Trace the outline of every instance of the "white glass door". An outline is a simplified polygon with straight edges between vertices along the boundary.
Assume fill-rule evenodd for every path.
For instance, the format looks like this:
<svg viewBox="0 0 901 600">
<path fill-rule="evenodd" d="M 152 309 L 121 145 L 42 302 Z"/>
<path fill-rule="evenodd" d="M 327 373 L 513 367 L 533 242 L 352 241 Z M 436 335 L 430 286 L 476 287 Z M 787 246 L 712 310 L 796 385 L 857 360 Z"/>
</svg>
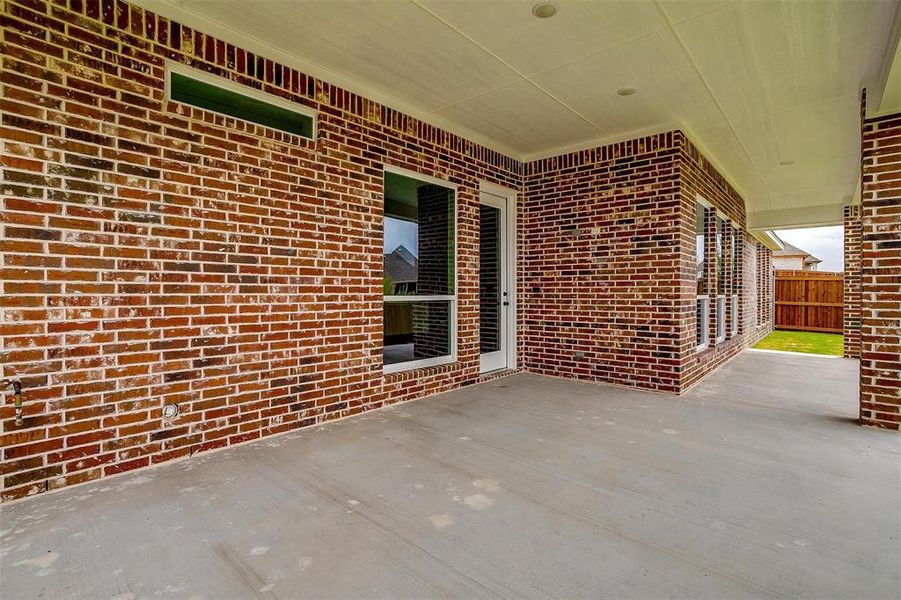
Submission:
<svg viewBox="0 0 901 600">
<path fill-rule="evenodd" d="M 507 207 L 507 199 L 482 192 L 480 202 L 480 264 L 479 275 L 480 325 L 479 332 L 481 373 L 510 368 L 509 360 L 511 343 L 510 338 L 515 325 L 511 322 L 513 311 L 511 273 Z"/>
</svg>

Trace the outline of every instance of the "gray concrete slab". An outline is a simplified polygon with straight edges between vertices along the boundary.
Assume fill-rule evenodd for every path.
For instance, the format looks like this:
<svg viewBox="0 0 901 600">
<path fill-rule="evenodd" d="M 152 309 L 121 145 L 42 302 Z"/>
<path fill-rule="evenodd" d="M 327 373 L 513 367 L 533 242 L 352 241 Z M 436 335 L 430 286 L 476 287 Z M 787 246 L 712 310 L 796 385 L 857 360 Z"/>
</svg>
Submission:
<svg viewBox="0 0 901 600">
<path fill-rule="evenodd" d="M 216 598 L 613 597 L 620 598 L 709 597 L 898 598 L 901 587 L 901 435 L 856 426 L 856 362 L 747 351 L 683 397 L 522 374 L 281 437 L 0 507 L 2 519 L 0 594 L 3 598 Z"/>
</svg>

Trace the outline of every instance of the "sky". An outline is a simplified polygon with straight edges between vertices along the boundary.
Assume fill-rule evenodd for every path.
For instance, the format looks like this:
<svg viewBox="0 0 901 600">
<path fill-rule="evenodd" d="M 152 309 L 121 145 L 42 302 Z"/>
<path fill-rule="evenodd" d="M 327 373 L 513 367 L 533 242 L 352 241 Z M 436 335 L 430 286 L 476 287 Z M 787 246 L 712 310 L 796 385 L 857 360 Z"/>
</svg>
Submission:
<svg viewBox="0 0 901 600">
<path fill-rule="evenodd" d="M 389 217 L 385 217 L 384 222 L 384 253 L 388 254 L 394 251 L 398 246 L 402 245 L 414 255 L 418 257 L 418 225 L 415 223 Z"/>
<path fill-rule="evenodd" d="M 786 230 L 777 230 L 776 234 L 782 239 L 823 260 L 818 266 L 818 271 L 830 271 L 839 272 L 843 271 L 843 226 L 838 226 Z"/>
</svg>

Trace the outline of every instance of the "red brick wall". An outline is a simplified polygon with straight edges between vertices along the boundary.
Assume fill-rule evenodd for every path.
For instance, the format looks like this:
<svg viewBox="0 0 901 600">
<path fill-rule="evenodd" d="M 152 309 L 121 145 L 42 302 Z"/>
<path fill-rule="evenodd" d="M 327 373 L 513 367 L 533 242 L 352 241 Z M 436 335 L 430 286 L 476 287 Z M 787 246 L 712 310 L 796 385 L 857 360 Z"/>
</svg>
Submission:
<svg viewBox="0 0 901 600">
<path fill-rule="evenodd" d="M 756 289 L 746 283 L 755 275 L 756 241 L 744 231 L 744 201 L 681 133 L 676 131 L 525 164 L 524 168 L 523 231 L 523 312 L 524 366 L 531 371 L 561 376 L 613 382 L 666 391 L 682 391 L 772 329 L 769 321 L 759 329 L 754 319 L 757 309 Z M 739 334 L 716 345 L 711 317 L 711 348 L 695 353 L 695 200 L 698 194 L 741 226 Z M 712 252 L 713 221 L 707 238 Z M 714 267 L 709 260 L 710 276 L 715 283 Z"/>
<path fill-rule="evenodd" d="M 519 213 L 520 336 L 517 342 L 523 365 L 535 371 L 679 392 L 740 346 L 739 342 L 693 362 L 686 378 L 686 335 L 694 327 L 684 292 L 686 193 L 679 174 L 689 173 L 695 186 L 723 186 L 677 132 L 524 164 L 316 79 L 119 1 L 0 0 L 3 4 L 2 141 L 2 302 L 3 376 L 23 379 L 26 422 L 17 427 L 10 395 L 0 407 L 3 499 L 15 498 L 179 458 L 478 382 L 478 188 L 480 179 L 526 191 Z M 457 363 L 387 375 L 382 374 L 382 176 L 385 163 L 457 183 Z M 309 140 L 164 100 L 164 59 L 186 64 L 316 109 L 319 115 L 317 139 Z M 163 406 L 174 403 L 181 409 L 176 419 L 163 420 Z"/>
<path fill-rule="evenodd" d="M 843 227 L 844 279 L 843 336 L 844 358 L 860 358 L 861 285 L 861 231 L 860 206 L 846 206 L 844 210 Z"/>
<path fill-rule="evenodd" d="M 756 308 L 757 317 L 756 324 L 758 328 L 764 328 L 766 334 L 774 329 L 775 305 L 775 273 L 773 255 L 762 243 L 757 242 L 755 250 L 756 254 L 756 268 L 754 274 L 756 285 L 755 295 L 757 299 Z"/>
<path fill-rule="evenodd" d="M 9 499 L 173 459 L 456 387 L 478 379 L 478 180 L 519 188 L 521 167 L 518 162 L 335 87 L 124 3 L 71 0 L 73 9 L 39 0 L 6 1 L 3 12 L 2 131 L 2 349 L 3 375 L 20 377 L 25 385 L 25 424 L 17 428 L 10 395 L 0 409 L 4 499 Z M 381 370 L 382 304 L 382 166 L 385 162 L 459 184 L 458 364 L 383 377 Z M 164 60 L 168 57 L 319 110 L 318 138 L 312 141 L 164 101 Z M 170 422 L 162 419 L 162 407 L 177 402 L 182 413 Z"/>
<path fill-rule="evenodd" d="M 678 162 L 681 134 L 672 132 L 528 163 L 524 168 L 524 196 L 521 207 L 523 246 L 522 312 L 525 368 L 538 373 L 635 385 L 658 390 L 679 391 L 679 373 L 677 267 L 679 256 L 679 187 Z"/>
<path fill-rule="evenodd" d="M 679 323 L 680 389 L 685 390 L 742 350 L 752 345 L 772 330 L 772 311 L 759 328 L 756 319 L 759 301 L 758 291 L 762 289 L 762 299 L 766 304 L 772 301 L 772 286 L 751 285 L 759 271 L 758 254 L 767 261 L 771 261 L 771 252 L 745 231 L 745 206 L 742 198 L 693 144 L 684 139 L 679 157 L 681 230 L 680 235 L 680 285 Z M 716 219 L 717 214 L 729 220 L 740 228 L 738 243 L 739 277 L 735 284 L 739 300 L 737 335 L 731 336 L 727 321 L 725 341 L 717 342 L 715 333 L 716 311 L 715 296 L 719 293 L 714 255 Z M 713 209 L 706 235 L 707 277 L 710 299 L 709 345 L 705 350 L 696 351 L 696 314 L 695 241 L 696 203 L 699 197 L 711 205 Z M 731 291 L 731 262 L 726 251 L 726 289 Z"/>
<path fill-rule="evenodd" d="M 861 227 L 861 258 L 860 269 L 862 301 L 860 335 L 860 415 L 862 424 L 894 429 L 901 429 L 901 113 L 864 121 L 862 132 L 862 191 L 860 211 Z"/>
</svg>

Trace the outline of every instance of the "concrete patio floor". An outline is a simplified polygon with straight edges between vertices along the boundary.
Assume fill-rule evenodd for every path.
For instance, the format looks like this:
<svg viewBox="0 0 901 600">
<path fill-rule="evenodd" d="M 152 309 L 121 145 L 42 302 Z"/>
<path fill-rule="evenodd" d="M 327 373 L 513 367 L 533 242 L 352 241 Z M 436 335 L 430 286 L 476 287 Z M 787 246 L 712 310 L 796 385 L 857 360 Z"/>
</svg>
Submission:
<svg viewBox="0 0 901 600">
<path fill-rule="evenodd" d="M 3 506 L 0 594 L 3 598 L 80 598 L 501 597 L 713 597 L 898 598 L 901 580 L 901 436 L 855 425 L 857 363 L 847 360 L 747 351 L 682 397 L 522 374 L 210 455 Z"/>
</svg>

